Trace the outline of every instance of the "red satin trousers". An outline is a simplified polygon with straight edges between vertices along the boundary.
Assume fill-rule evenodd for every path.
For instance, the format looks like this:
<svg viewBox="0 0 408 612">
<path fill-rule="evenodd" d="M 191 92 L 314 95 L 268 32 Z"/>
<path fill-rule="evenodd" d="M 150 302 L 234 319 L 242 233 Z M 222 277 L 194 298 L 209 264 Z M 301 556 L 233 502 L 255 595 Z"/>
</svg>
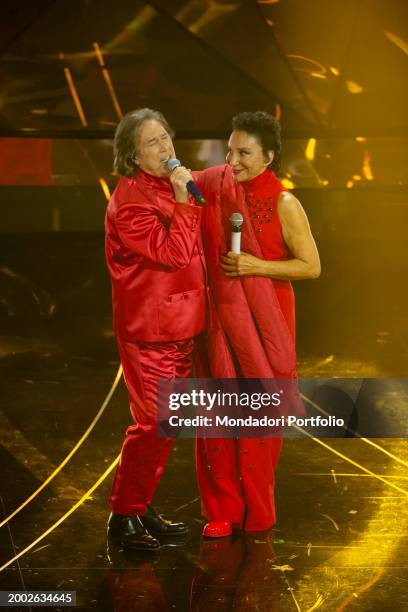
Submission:
<svg viewBox="0 0 408 612">
<path fill-rule="evenodd" d="M 173 442 L 172 438 L 157 438 L 157 382 L 159 378 L 169 379 L 187 377 L 191 374 L 193 339 L 170 342 L 127 342 L 118 338 L 119 352 L 130 401 L 130 408 L 134 424 L 127 429 L 121 452 L 121 458 L 116 470 L 109 502 L 113 512 L 124 515 L 143 514 L 150 503 L 163 472 Z"/>
</svg>

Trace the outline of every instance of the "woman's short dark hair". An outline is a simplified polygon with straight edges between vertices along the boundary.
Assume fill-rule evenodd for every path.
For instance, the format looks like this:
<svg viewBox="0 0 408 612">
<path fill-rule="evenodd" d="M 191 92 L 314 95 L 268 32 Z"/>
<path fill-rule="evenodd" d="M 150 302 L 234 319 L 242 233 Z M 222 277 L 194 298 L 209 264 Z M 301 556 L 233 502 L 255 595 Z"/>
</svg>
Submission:
<svg viewBox="0 0 408 612">
<path fill-rule="evenodd" d="M 254 112 L 242 112 L 234 116 L 232 120 L 232 129 L 234 130 L 246 132 L 256 137 L 263 150 L 264 155 L 268 157 L 268 151 L 274 151 L 274 159 L 268 167 L 275 171 L 279 170 L 281 163 L 281 131 L 280 124 L 274 116 L 264 111 L 256 111 Z"/>
<path fill-rule="evenodd" d="M 173 137 L 174 133 L 164 116 L 158 111 L 147 108 L 142 108 L 127 113 L 121 120 L 116 129 L 114 139 L 114 169 L 116 173 L 122 176 L 133 177 L 135 169 L 134 155 L 137 149 L 138 134 L 144 122 L 148 120 L 155 120 L 163 125 L 168 134 Z"/>
</svg>

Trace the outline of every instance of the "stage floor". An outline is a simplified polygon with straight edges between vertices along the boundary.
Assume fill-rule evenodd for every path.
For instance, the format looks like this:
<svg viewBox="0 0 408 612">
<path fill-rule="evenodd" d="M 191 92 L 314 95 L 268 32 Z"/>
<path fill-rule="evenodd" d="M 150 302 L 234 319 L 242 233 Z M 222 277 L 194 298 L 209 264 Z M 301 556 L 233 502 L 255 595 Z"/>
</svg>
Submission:
<svg viewBox="0 0 408 612">
<path fill-rule="evenodd" d="M 130 421 L 126 394 L 122 380 L 94 427 L 73 456 L 46 487 L 0 529 L 1 555 L 1 590 L 76 590 L 78 608 L 102 610 L 257 610 L 308 611 L 320 609 L 330 611 L 356 610 L 367 611 L 408 610 L 407 570 L 408 496 L 408 449 L 405 440 L 374 440 L 377 447 L 358 439 L 286 440 L 277 472 L 276 492 L 278 520 L 275 530 L 249 535 L 237 533 L 230 538 L 204 542 L 200 534 L 203 526 L 194 469 L 194 440 L 180 440 L 174 445 L 166 471 L 156 495 L 155 505 L 169 516 L 186 522 L 192 528 L 186 543 L 169 542 L 156 554 L 125 553 L 106 540 L 107 500 L 112 478 L 111 472 L 81 505 L 74 507 L 117 458 L 125 429 Z M 114 381 L 119 365 L 108 318 L 98 317 L 38 327 L 34 335 L 4 329 L 1 338 L 0 376 L 3 381 L 1 391 L 1 514 L 4 519 L 20 506 L 53 472 L 73 448 L 97 414 Z M 302 350 L 299 374 L 307 376 L 386 376 L 379 353 L 363 360 Z M 46 531 L 72 509 L 72 513 L 44 538 Z M 28 551 L 9 563 L 28 547 Z"/>
</svg>

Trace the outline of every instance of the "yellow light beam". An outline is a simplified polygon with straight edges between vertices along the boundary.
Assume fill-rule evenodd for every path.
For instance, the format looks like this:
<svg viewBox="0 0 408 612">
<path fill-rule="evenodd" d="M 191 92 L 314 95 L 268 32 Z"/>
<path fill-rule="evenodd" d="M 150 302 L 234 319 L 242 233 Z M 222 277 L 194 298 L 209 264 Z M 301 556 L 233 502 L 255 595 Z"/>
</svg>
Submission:
<svg viewBox="0 0 408 612">
<path fill-rule="evenodd" d="M 357 592 L 353 592 L 347 596 L 345 600 L 337 607 L 335 612 L 342 612 L 350 605 L 348 604 L 354 603 L 356 599 L 363 593 L 367 591 L 378 582 L 378 581 L 384 574 L 384 570 L 382 567 L 370 580 L 358 588 Z"/>
<path fill-rule="evenodd" d="M 67 81 L 68 86 L 79 116 L 81 122 L 84 127 L 88 126 L 86 119 L 79 97 L 69 68 L 64 66 L 64 74 Z M 61 60 L 63 60 L 65 55 L 61 51 L 59 54 Z"/>
<path fill-rule="evenodd" d="M 353 465 L 367 474 L 373 477 L 403 494 L 403 495 L 408 497 L 408 491 L 405 490 L 391 482 L 390 482 L 381 476 L 373 472 L 367 468 L 356 462 L 339 451 L 335 449 L 321 440 L 313 436 L 301 427 L 294 425 L 297 430 L 302 432 L 305 435 L 313 440 L 318 444 L 322 446 L 339 457 Z"/>
<path fill-rule="evenodd" d="M 97 59 L 101 68 L 102 74 L 108 89 L 114 107 L 119 120 L 123 119 L 123 114 L 111 79 L 107 68 L 101 51 L 99 46 L 97 42 L 94 42 L 93 45 Z"/>
<path fill-rule="evenodd" d="M 111 196 L 109 188 L 105 180 L 101 177 L 100 176 L 98 180 L 101 186 L 103 192 L 107 200 L 108 202 Z"/>
<path fill-rule="evenodd" d="M 104 473 L 70 510 L 66 513 L 47 530 L 40 536 L 17 555 L 0 567 L 0 572 L 7 568 L 11 564 L 29 551 L 51 533 L 57 527 L 65 521 L 85 500 L 89 498 L 96 489 L 106 478 L 117 464 L 120 458 L 120 453 Z M 295 425 L 296 429 L 325 448 L 369 475 L 400 492 L 408 498 L 408 492 L 388 481 L 384 478 L 358 463 L 312 435 L 302 428 Z M 115 382 L 118 382 L 121 372 L 120 366 Z M 3 521 L 6 522 L 10 517 Z M 18 510 L 12 514 L 16 514 Z"/>
<path fill-rule="evenodd" d="M 307 160 L 312 161 L 315 159 L 316 138 L 310 138 L 308 141 L 305 152 L 305 156 Z"/>
<path fill-rule="evenodd" d="M 68 462 L 89 435 L 107 407 L 114 392 L 118 384 L 122 374 L 122 366 L 120 366 L 116 375 L 115 380 L 110 389 L 101 407 L 91 423 L 73 448 L 63 460 L 40 486 L 16 509 L 0 523 L 0 528 L 3 526 L 22 510 L 26 506 L 49 484 Z"/>
<path fill-rule="evenodd" d="M 82 124 L 85 128 L 88 125 L 85 116 L 78 94 L 69 69 L 65 67 L 64 72 L 70 91 L 72 97 Z"/>
<path fill-rule="evenodd" d="M 359 434 L 357 432 L 353 432 L 350 428 L 346 427 L 346 430 L 352 433 L 358 437 L 362 441 L 372 446 L 381 452 L 385 454 L 394 460 L 400 463 L 406 467 L 408 467 L 408 462 L 388 451 L 385 448 L 369 439 L 363 437 Z M 300 394 L 303 399 L 311 405 L 318 411 L 327 416 L 331 415 L 327 412 L 312 400 L 306 396 L 302 394 Z"/>
<path fill-rule="evenodd" d="M 291 586 L 286 573 L 283 573 L 284 579 L 288 587 L 288 589 L 290 593 L 294 603 L 296 607 L 297 612 L 302 612 L 299 602 L 298 602 L 294 593 L 294 588 L 292 587 Z"/>
<path fill-rule="evenodd" d="M 7 562 L 0 568 L 0 572 L 7 568 L 11 564 L 29 551 L 46 537 L 68 518 L 85 500 L 89 498 L 96 489 L 106 478 L 117 464 L 120 458 L 120 453 L 113 462 L 96 482 L 81 498 L 76 504 L 57 521 L 34 541 L 19 553 Z M 394 488 L 408 497 L 408 492 L 395 485 L 361 465 L 346 456 L 310 434 L 302 428 L 295 425 L 296 429 L 322 446 L 363 471 L 390 486 Z"/>
<path fill-rule="evenodd" d="M 120 455 L 119 455 L 94 484 L 80 499 L 77 503 L 73 506 L 49 528 L 45 531 L 35 540 L 2 566 L 0 568 L 0 572 L 1 572 L 14 562 L 31 550 L 35 546 L 51 533 L 71 515 L 77 508 L 81 506 L 84 501 L 90 497 L 90 496 L 112 471 L 119 461 Z"/>
<path fill-rule="evenodd" d="M 316 602 L 305 612 L 312 612 L 315 610 L 316 610 L 321 607 L 321 606 L 325 600 L 325 598 L 320 594 L 319 593 Z"/>
<path fill-rule="evenodd" d="M 337 549 L 335 548 L 344 549 L 356 549 L 363 548 L 363 545 L 346 546 L 344 545 L 318 545 L 314 544 L 311 546 L 310 544 L 304 545 L 296 544 L 292 544 L 289 542 L 285 542 L 285 545 L 290 547 L 293 548 L 304 548 L 308 549 L 310 546 L 312 549 L 317 548 L 324 548 Z"/>
<path fill-rule="evenodd" d="M 301 71 L 305 72 L 314 76 L 318 75 L 326 78 L 325 76 L 327 73 L 326 67 L 317 61 L 302 55 L 294 54 L 288 54 L 287 57 L 291 59 L 300 60 L 306 64 L 310 64 L 311 66 L 310 68 L 294 67 L 294 70 Z"/>
<path fill-rule="evenodd" d="M 370 154 L 368 150 L 365 150 L 364 153 L 363 164 L 362 169 L 362 173 L 366 180 L 373 180 L 373 175 L 371 165 L 371 159 Z"/>
<path fill-rule="evenodd" d="M 386 38 L 392 42 L 406 54 L 408 55 L 408 43 L 404 40 L 392 33 L 386 31 L 385 34 Z"/>
<path fill-rule="evenodd" d="M 349 473 L 336 472 L 336 476 L 353 477 L 366 478 L 371 477 L 375 477 L 378 475 L 373 474 Z M 333 476 L 332 472 L 306 472 L 302 473 L 296 473 L 296 475 L 309 476 Z M 394 475 L 387 475 L 387 478 L 401 480 L 407 480 L 408 476 Z M 390 498 L 385 496 L 384 499 Z M 398 495 L 397 498 L 401 498 Z"/>
</svg>

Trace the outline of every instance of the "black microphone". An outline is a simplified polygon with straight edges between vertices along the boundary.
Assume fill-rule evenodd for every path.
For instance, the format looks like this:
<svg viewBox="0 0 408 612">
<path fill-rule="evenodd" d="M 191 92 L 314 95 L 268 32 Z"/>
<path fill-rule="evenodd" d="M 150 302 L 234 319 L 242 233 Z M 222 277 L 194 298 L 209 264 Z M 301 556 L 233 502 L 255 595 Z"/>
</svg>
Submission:
<svg viewBox="0 0 408 612">
<path fill-rule="evenodd" d="M 189 180 L 186 184 L 187 191 L 190 193 L 197 203 L 202 206 L 207 203 L 201 192 L 198 187 L 193 180 Z M 181 166 L 181 161 L 175 158 L 170 158 L 167 162 L 167 166 L 170 173 L 176 168 Z"/>
</svg>

